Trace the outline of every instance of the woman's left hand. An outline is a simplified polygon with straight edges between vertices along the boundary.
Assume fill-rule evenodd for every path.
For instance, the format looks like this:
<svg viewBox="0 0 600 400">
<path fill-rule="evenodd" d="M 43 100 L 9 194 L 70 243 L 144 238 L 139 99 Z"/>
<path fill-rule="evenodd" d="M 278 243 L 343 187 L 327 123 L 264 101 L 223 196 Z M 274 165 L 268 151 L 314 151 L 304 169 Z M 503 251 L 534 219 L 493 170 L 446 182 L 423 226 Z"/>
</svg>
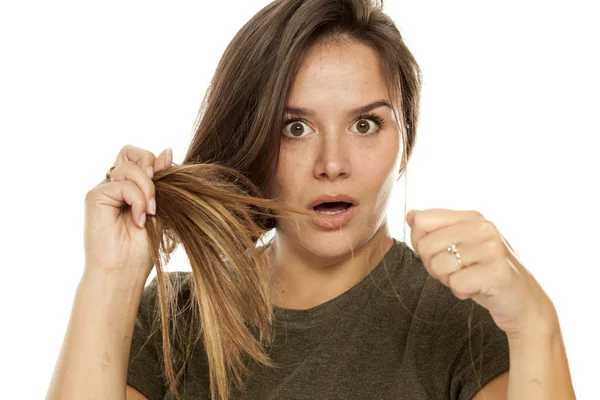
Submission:
<svg viewBox="0 0 600 400">
<path fill-rule="evenodd" d="M 411 241 L 414 249 L 421 257 L 423 263 L 429 274 L 449 288 L 456 297 L 462 300 L 470 298 L 488 310 L 499 328 L 506 332 L 509 339 L 518 338 L 540 332 L 551 334 L 558 327 L 558 320 L 553 303 L 536 280 L 524 266 L 508 242 L 493 224 L 477 211 L 461 211 L 441 209 L 411 210 L 406 217 L 411 230 Z M 455 255 L 446 250 L 451 244 L 455 245 L 464 265 L 462 270 Z"/>
</svg>

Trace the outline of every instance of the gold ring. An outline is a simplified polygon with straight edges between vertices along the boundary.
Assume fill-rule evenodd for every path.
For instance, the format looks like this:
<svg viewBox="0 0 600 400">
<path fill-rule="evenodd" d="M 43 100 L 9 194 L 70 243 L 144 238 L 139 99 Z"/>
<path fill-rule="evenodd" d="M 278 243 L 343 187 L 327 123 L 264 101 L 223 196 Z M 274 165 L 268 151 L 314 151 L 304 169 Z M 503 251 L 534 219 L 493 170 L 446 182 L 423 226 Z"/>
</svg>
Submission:
<svg viewBox="0 0 600 400">
<path fill-rule="evenodd" d="M 460 268 L 461 269 L 465 268 L 465 266 L 461 259 L 460 255 L 455 244 L 451 244 L 447 249 L 448 252 L 455 255 L 456 258 Z"/>
<path fill-rule="evenodd" d="M 105 175 L 106 177 L 106 181 L 109 182 L 113 182 L 115 181 L 111 174 L 112 169 L 116 168 L 113 166 L 107 171 Z"/>
</svg>

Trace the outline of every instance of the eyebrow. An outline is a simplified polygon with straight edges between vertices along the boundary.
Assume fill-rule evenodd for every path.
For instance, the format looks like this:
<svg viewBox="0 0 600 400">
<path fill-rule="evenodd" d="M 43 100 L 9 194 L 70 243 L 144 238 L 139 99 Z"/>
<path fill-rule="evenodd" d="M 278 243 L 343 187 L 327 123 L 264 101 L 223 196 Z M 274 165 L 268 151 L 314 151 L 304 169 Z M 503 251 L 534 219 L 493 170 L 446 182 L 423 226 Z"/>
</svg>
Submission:
<svg viewBox="0 0 600 400">
<path fill-rule="evenodd" d="M 359 114 L 364 114 L 370 111 L 379 107 L 386 106 L 393 109 L 391 104 L 385 100 L 379 100 L 368 104 L 351 110 L 348 113 L 352 115 Z M 315 111 L 307 108 L 289 106 L 284 109 L 284 112 L 296 115 L 303 116 L 311 116 L 311 117 L 315 115 Z"/>
</svg>

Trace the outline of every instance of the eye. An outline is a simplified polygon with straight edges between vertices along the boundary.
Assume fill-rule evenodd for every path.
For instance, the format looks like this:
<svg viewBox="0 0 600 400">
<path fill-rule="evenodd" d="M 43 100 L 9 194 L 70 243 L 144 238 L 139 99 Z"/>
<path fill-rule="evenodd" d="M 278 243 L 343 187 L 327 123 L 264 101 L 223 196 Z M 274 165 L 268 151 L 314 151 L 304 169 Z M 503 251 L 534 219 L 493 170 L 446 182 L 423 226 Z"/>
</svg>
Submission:
<svg viewBox="0 0 600 400">
<path fill-rule="evenodd" d="M 352 131 L 365 136 L 377 133 L 382 129 L 385 123 L 385 120 L 376 114 L 370 112 L 369 114 L 359 115 L 353 124 L 357 126 L 357 131 Z M 305 133 L 310 133 L 311 129 L 304 119 L 298 116 L 292 116 L 284 121 L 283 134 L 289 138 L 302 138 L 306 136 Z"/>
<path fill-rule="evenodd" d="M 375 114 L 371 113 L 370 114 L 362 115 L 358 116 L 357 120 L 353 125 L 357 126 L 358 133 L 365 135 L 369 135 L 373 134 L 377 132 L 383 128 L 385 122 L 382 118 Z"/>
<path fill-rule="evenodd" d="M 284 125 L 283 132 L 285 136 L 292 138 L 302 138 L 304 133 L 310 130 L 310 128 L 302 118 L 296 117 L 292 117 L 285 120 Z"/>
</svg>

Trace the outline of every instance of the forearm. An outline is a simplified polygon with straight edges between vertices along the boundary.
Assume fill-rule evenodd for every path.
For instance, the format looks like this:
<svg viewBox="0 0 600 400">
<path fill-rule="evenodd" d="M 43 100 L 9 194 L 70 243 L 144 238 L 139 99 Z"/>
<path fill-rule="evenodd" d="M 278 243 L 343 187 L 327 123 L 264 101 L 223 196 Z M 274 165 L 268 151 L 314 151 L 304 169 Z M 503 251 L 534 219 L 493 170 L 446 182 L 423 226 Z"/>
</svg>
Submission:
<svg viewBox="0 0 600 400">
<path fill-rule="evenodd" d="M 77 288 L 67 329 L 46 399 L 51 400 L 90 399 L 125 399 L 127 368 L 134 324 L 144 285 L 140 280 L 134 284 L 131 280 L 106 277 L 102 274 L 90 273 L 83 276 Z"/>
<path fill-rule="evenodd" d="M 558 320 L 556 321 L 551 329 L 544 330 L 544 333 L 532 331 L 528 336 L 515 339 L 509 338 L 510 365 L 508 393 L 507 400 L 534 400 L 538 399 L 549 400 L 553 399 L 562 400 L 576 399 L 571 380 L 567 356 Z"/>
</svg>

